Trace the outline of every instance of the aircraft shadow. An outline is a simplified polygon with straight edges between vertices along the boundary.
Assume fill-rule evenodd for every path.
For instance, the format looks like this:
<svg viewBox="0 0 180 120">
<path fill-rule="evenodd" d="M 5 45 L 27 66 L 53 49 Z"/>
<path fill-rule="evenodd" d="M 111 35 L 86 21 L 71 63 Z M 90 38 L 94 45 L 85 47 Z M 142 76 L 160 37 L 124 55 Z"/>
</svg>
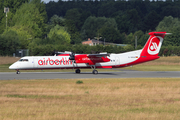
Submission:
<svg viewBox="0 0 180 120">
<path fill-rule="evenodd" d="M 21 74 L 20 72 L 20 76 L 22 74 L 40 74 L 38 75 L 42 74 L 45 75 L 46 74 L 50 74 L 48 75 L 53 74 L 57 74 L 70 75 L 92 75 L 96 76 L 101 75 L 114 75 L 125 74 L 125 72 L 99 72 L 98 74 L 94 74 L 91 72 L 83 72 L 79 73 L 69 72 L 22 72 Z"/>
</svg>

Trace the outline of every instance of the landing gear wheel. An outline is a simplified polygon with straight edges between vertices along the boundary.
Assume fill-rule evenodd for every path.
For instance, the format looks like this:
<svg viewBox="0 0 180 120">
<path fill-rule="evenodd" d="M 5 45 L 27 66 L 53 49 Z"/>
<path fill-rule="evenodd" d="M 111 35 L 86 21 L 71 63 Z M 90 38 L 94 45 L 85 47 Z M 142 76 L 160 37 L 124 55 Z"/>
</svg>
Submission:
<svg viewBox="0 0 180 120">
<path fill-rule="evenodd" d="M 20 71 L 17 71 L 16 74 L 20 74 Z"/>
<path fill-rule="evenodd" d="M 93 70 L 93 72 L 92 73 L 96 75 L 97 73 L 98 75 L 98 71 L 97 70 Z"/>
<path fill-rule="evenodd" d="M 76 69 L 75 73 L 80 73 L 82 71 L 80 69 Z"/>
</svg>

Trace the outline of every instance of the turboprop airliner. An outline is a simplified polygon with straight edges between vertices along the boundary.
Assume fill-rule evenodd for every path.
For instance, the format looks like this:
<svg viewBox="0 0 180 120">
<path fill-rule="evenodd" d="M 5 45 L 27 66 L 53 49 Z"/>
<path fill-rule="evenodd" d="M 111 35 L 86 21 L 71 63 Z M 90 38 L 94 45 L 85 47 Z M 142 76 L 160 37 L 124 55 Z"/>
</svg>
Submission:
<svg viewBox="0 0 180 120">
<path fill-rule="evenodd" d="M 163 32 L 150 32 L 149 34 L 150 36 L 143 49 L 117 54 L 109 54 L 105 53 L 95 54 L 75 54 L 72 52 L 69 53 L 65 52 L 64 53 L 57 56 L 29 56 L 23 57 L 18 61 L 12 64 L 9 68 L 10 69 L 15 69 L 17 74 L 20 74 L 20 70 L 36 70 L 41 69 L 39 70 L 48 69 L 76 69 L 74 73 L 80 73 L 81 71 L 80 69 L 86 68 L 90 68 L 93 69 L 92 73 L 94 74 L 98 74 L 98 72 L 95 68 L 118 68 L 130 66 L 141 63 L 154 60 L 159 58 L 158 54 L 162 45 L 164 37 L 164 36 L 169 33 Z"/>
</svg>

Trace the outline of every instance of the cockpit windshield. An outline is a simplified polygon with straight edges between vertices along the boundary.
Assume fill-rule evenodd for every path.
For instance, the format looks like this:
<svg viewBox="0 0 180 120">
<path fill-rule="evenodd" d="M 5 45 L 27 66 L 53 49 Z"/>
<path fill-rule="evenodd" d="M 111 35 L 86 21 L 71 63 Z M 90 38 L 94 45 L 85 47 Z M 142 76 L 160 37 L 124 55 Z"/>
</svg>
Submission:
<svg viewBox="0 0 180 120">
<path fill-rule="evenodd" d="M 21 59 L 18 61 L 23 62 L 28 62 L 28 59 Z"/>
</svg>

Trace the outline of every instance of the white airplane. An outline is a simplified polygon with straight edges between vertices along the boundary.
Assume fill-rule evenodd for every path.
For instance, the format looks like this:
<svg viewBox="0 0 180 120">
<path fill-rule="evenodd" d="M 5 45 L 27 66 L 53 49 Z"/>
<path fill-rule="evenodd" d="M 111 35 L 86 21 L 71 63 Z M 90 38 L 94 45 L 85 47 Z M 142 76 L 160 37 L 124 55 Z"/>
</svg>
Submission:
<svg viewBox="0 0 180 120">
<path fill-rule="evenodd" d="M 66 53 L 66 52 L 57 56 L 29 56 L 23 57 L 18 61 L 12 64 L 9 68 L 18 71 L 15 73 L 20 74 L 19 70 L 36 70 L 41 69 L 39 70 L 46 69 L 76 69 L 75 73 L 80 73 L 80 69 L 85 68 L 92 68 L 93 70 L 92 74 L 98 74 L 98 72 L 95 68 L 118 68 L 130 66 L 141 63 L 157 59 L 159 58 L 158 54 L 160 50 L 164 37 L 164 36 L 169 33 L 163 32 L 150 32 L 149 34 L 150 36 L 143 49 L 134 51 L 117 54 L 109 54 L 105 53 L 99 54 L 82 54 Z"/>
</svg>

